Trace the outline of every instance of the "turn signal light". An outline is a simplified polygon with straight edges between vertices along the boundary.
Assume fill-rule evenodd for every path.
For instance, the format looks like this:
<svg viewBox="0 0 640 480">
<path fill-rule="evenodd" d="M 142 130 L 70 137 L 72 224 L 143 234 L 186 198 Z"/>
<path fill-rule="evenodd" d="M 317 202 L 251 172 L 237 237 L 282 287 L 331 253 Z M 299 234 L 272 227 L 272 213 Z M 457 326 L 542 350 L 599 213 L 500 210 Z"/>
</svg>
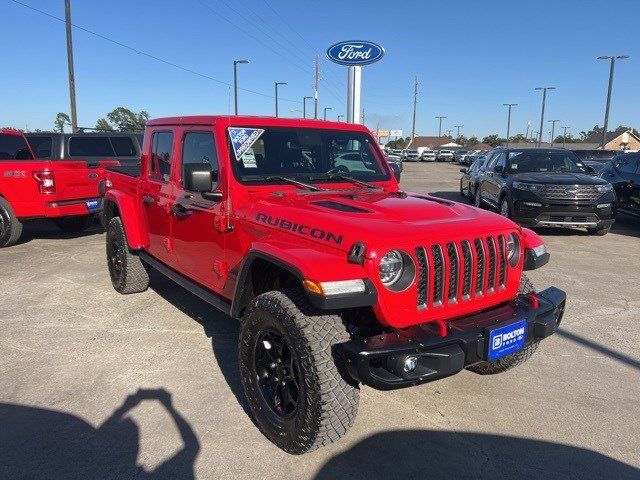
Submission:
<svg viewBox="0 0 640 480">
<path fill-rule="evenodd" d="M 34 179 L 37 181 L 40 194 L 54 194 L 56 191 L 55 186 L 54 173 L 51 171 L 44 171 L 40 172 L 34 172 L 33 175 Z"/>
</svg>

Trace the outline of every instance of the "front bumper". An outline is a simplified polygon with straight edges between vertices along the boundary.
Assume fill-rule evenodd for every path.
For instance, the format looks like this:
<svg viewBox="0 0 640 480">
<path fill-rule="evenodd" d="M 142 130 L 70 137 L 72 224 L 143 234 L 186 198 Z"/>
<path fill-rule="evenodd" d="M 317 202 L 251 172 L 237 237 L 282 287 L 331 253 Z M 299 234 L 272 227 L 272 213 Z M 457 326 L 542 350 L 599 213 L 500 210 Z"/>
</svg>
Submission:
<svg viewBox="0 0 640 480">
<path fill-rule="evenodd" d="M 513 220 L 523 226 L 530 227 L 589 228 L 600 229 L 609 227 L 614 223 L 615 211 L 614 199 L 606 197 L 590 203 L 566 202 L 555 202 L 545 201 L 538 198 L 530 199 L 513 199 Z M 607 207 L 601 208 L 597 205 L 610 205 Z"/>
<path fill-rule="evenodd" d="M 566 294 L 553 286 L 535 295 L 535 300 L 521 294 L 509 304 L 471 316 L 457 319 L 446 323 L 446 336 L 441 336 L 435 323 L 431 322 L 372 337 L 354 339 L 342 345 L 348 372 L 357 381 L 380 390 L 390 390 L 425 383 L 452 375 L 469 366 L 485 361 L 487 357 L 487 341 L 490 330 L 522 320 L 527 321 L 527 333 L 525 347 L 554 333 L 561 321 L 564 311 Z M 410 373 L 405 373 L 402 367 L 406 356 L 415 356 L 418 360 L 416 369 Z"/>
</svg>

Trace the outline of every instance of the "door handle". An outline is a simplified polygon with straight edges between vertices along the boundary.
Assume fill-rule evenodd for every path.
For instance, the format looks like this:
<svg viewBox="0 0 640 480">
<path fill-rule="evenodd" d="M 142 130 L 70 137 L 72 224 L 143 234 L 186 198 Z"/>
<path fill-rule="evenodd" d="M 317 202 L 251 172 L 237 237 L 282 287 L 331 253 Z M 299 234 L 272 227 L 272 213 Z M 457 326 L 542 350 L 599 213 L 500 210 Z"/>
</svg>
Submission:
<svg viewBox="0 0 640 480">
<path fill-rule="evenodd" d="M 152 205 L 154 204 L 156 200 L 153 196 L 147 195 L 143 195 L 142 200 L 144 204 L 148 205 Z"/>
</svg>

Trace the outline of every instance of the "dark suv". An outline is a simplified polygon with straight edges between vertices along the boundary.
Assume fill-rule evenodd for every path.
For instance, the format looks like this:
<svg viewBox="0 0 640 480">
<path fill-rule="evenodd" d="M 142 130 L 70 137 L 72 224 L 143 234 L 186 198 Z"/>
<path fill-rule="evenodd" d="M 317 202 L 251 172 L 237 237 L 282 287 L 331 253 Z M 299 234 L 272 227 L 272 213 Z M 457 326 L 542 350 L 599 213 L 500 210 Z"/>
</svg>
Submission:
<svg viewBox="0 0 640 480">
<path fill-rule="evenodd" d="M 524 226 L 541 227 L 562 227 L 585 228 L 590 234 L 603 235 L 607 233 L 614 221 L 616 197 L 611 184 L 607 180 L 590 175 L 590 170 L 573 152 L 563 149 L 513 149 L 499 148 L 489 153 L 485 170 L 475 197 L 475 205 L 479 207 L 485 203 L 497 209 L 501 214 L 514 220 Z"/>
<path fill-rule="evenodd" d="M 615 190 L 617 198 L 616 206 L 617 210 L 629 214 L 640 217 L 640 153 L 627 153 L 616 156 L 601 172 L 599 176 L 611 183 Z"/>
</svg>

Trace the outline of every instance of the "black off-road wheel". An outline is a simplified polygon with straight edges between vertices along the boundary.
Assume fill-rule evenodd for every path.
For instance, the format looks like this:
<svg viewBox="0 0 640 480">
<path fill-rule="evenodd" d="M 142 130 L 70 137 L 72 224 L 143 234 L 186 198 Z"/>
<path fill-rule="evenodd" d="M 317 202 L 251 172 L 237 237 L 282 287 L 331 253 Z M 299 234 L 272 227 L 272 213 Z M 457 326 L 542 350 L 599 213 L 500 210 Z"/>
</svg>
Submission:
<svg viewBox="0 0 640 480">
<path fill-rule="evenodd" d="M 16 217 L 8 201 L 4 198 L 0 197 L 0 248 L 11 246 L 17 242 L 22 234 L 23 226 L 22 222 Z"/>
<path fill-rule="evenodd" d="M 301 454 L 334 442 L 341 438 L 354 423 L 359 401 L 359 386 L 347 377 L 337 345 L 350 339 L 340 318 L 336 315 L 325 314 L 312 306 L 301 289 L 296 288 L 285 292 L 273 291 L 262 294 L 255 298 L 243 317 L 239 340 L 239 363 L 245 393 L 256 425 L 267 438 L 281 449 L 292 454 Z"/>
<path fill-rule="evenodd" d="M 501 373 L 522 364 L 532 357 L 539 345 L 539 341 L 534 341 L 533 343 L 519 351 L 501 358 L 488 362 L 484 362 L 468 367 L 468 370 L 481 375 L 491 375 Z M 521 294 L 535 293 L 534 286 L 528 277 L 523 274 L 521 280 L 518 293 Z"/>
<path fill-rule="evenodd" d="M 108 223 L 106 237 L 106 253 L 108 266 L 112 284 L 115 290 L 122 294 L 127 294 L 143 292 L 149 287 L 149 276 L 147 268 L 136 254 L 129 249 L 123 225 L 120 217 L 113 217 Z"/>
<path fill-rule="evenodd" d="M 84 215 L 80 216 L 65 217 L 59 218 L 54 220 L 55 225 L 61 230 L 66 233 L 79 233 L 87 229 L 89 226 L 93 217 L 92 215 Z"/>
</svg>

